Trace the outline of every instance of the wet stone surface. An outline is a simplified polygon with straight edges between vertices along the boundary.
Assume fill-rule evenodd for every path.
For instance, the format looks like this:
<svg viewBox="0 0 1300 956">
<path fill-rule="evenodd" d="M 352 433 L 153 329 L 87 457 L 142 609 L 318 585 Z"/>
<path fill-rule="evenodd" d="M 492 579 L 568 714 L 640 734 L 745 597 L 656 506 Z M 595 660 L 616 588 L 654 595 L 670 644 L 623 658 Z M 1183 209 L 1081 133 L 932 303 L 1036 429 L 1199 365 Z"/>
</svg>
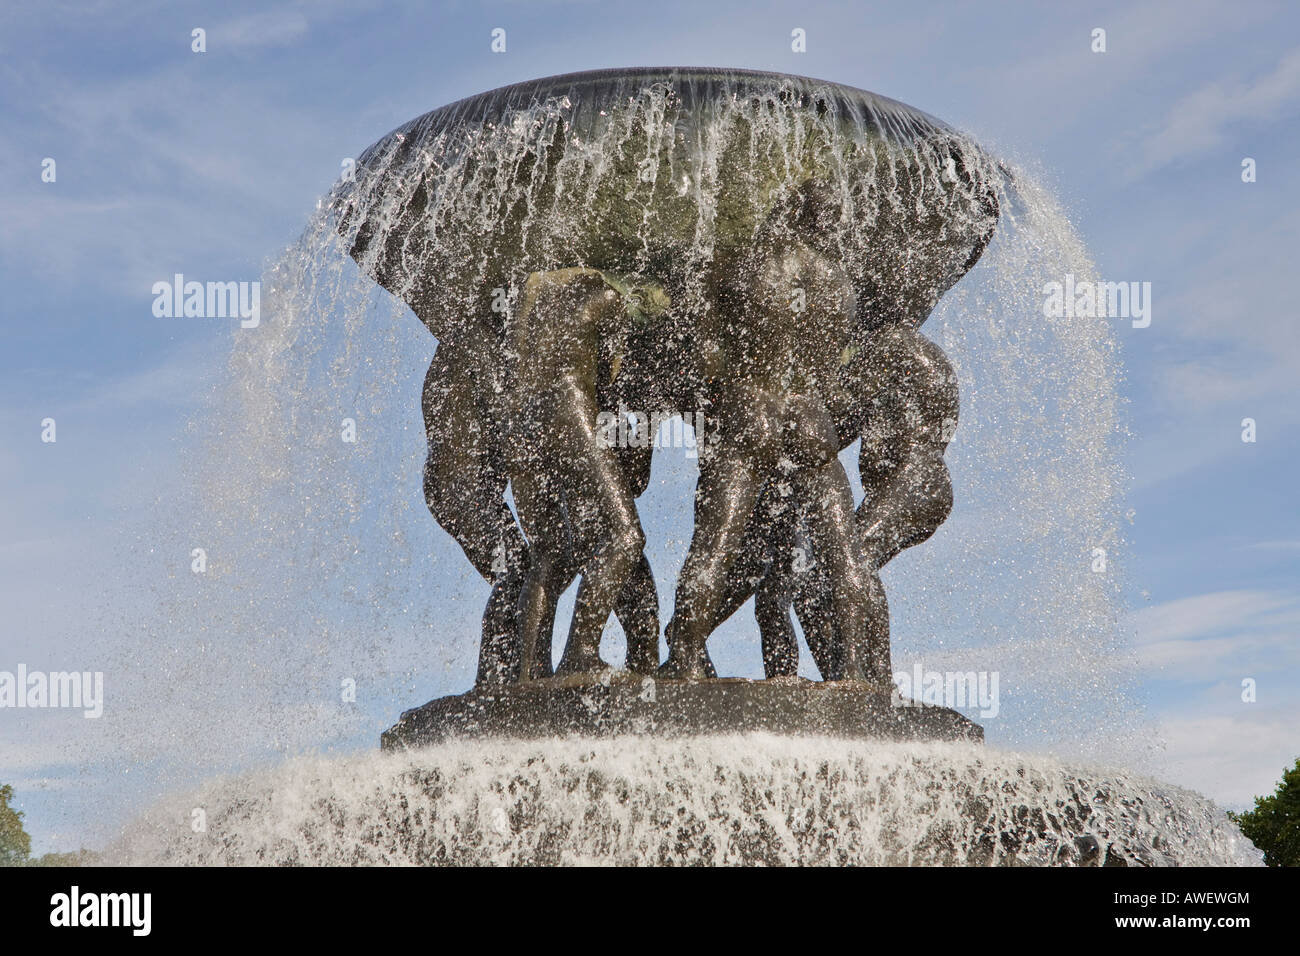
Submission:
<svg viewBox="0 0 1300 956">
<path fill-rule="evenodd" d="M 647 735 L 676 737 L 692 735 L 761 732 L 798 736 L 824 736 L 853 739 L 983 741 L 983 729 L 953 709 L 915 704 L 903 705 L 894 689 L 860 682 L 816 682 L 794 677 L 762 681 L 734 678 L 698 681 L 665 680 L 615 672 L 605 680 L 588 676 L 542 679 L 503 688 L 478 689 L 461 695 L 445 697 L 406 712 L 381 738 L 382 749 L 393 750 L 459 738 Z"/>
</svg>

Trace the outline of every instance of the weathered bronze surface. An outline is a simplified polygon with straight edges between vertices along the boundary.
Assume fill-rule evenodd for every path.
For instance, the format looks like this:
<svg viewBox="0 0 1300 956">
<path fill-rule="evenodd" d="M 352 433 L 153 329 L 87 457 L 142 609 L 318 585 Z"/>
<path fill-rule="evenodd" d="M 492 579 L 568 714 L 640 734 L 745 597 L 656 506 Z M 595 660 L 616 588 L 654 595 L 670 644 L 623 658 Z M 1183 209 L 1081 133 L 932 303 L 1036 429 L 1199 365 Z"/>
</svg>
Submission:
<svg viewBox="0 0 1300 956">
<path fill-rule="evenodd" d="M 490 585 L 475 691 L 407 713 L 384 741 L 430 740 L 452 733 L 685 733 L 706 729 L 897 736 L 983 737 L 956 713 L 890 706 L 889 618 L 879 569 L 902 550 L 927 539 L 952 510 L 953 492 L 943 455 L 959 416 L 956 377 L 941 350 L 917 331 L 941 296 L 979 260 L 999 217 L 995 168 L 977 146 L 926 114 L 874 94 L 806 78 L 742 71 L 669 68 L 599 71 L 517 84 L 435 110 L 392 132 L 361 156 L 357 181 L 338 195 L 339 228 L 353 257 L 379 283 L 405 301 L 440 341 L 422 399 L 429 446 L 424 485 L 429 508 Z M 660 664 L 658 600 L 635 502 L 649 481 L 651 446 L 610 444 L 597 423 L 628 408 L 696 410 L 701 447 L 694 532 L 665 634 L 669 657 Z M 710 634 L 753 595 L 766 674 L 776 682 L 720 681 L 705 647 Z M 581 578 L 567 643 L 554 677 L 551 646 L 556 601 L 576 577 Z M 613 613 L 628 636 L 627 672 L 613 672 L 599 655 L 600 634 Z M 799 656 L 790 610 L 795 610 L 824 685 L 794 680 Z M 859 439 L 864 500 L 856 506 L 838 453 Z M 651 675 L 662 696 L 643 701 L 637 682 Z"/>
<path fill-rule="evenodd" d="M 623 673 L 603 683 L 579 676 L 542 679 L 501 688 L 478 688 L 460 696 L 445 697 L 403 713 L 398 723 L 383 734 L 380 745 L 386 750 L 417 747 L 453 738 L 651 735 L 668 737 L 757 732 L 785 735 L 865 739 L 983 741 L 983 729 L 955 711 L 943 707 L 899 704 L 894 689 L 860 682 L 816 682 L 798 678 L 759 681 L 731 678 L 702 681 L 657 680 Z"/>
</svg>

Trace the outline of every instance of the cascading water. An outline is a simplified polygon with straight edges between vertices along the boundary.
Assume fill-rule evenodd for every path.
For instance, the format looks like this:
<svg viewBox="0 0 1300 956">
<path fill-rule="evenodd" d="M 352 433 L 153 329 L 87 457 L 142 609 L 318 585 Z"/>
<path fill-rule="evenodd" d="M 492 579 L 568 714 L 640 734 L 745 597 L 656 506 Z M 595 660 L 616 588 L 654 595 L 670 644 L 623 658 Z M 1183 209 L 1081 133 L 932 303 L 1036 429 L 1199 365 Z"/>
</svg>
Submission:
<svg viewBox="0 0 1300 956">
<path fill-rule="evenodd" d="M 132 862 L 625 862 L 1226 863 L 1258 860 L 1223 812 L 1196 795 L 1117 771 L 1078 769 L 1141 759 L 1141 715 L 1126 686 L 1133 662 L 1117 623 L 1122 560 L 1119 369 L 1108 319 L 1044 319 L 1039 292 L 1047 281 L 1094 274 L 1085 249 L 1049 195 L 937 121 L 886 99 L 815 81 L 727 71 L 614 71 L 509 88 L 426 115 L 375 144 L 265 278 L 262 326 L 238 332 L 227 377 L 196 426 L 190 492 L 160 536 L 166 546 L 203 541 L 212 562 L 201 586 L 170 580 L 147 645 L 167 675 L 121 692 L 162 785 L 176 792 L 122 833 L 110 856 Z M 986 747 L 775 738 L 454 743 L 404 755 L 301 756 L 303 751 L 371 747 L 381 728 L 410 703 L 471 684 L 486 587 L 422 505 L 420 383 L 438 336 L 490 331 L 530 270 L 577 264 L 656 275 L 684 310 L 706 314 L 708 265 L 742 244 L 785 193 L 811 180 L 832 184 L 840 217 L 831 232 L 863 307 L 880 320 L 931 313 L 924 331 L 944 348 L 960 376 L 962 419 L 948 454 L 958 505 L 931 541 L 902 555 L 883 572 L 892 608 L 894 669 L 997 673 L 1000 692 L 995 714 L 967 711 L 986 727 Z M 679 449 L 662 449 L 639 507 L 665 609 L 690 536 L 695 463 Z M 753 617 L 744 609 L 709 644 L 721 673 L 761 675 Z M 972 247 L 986 240 L 996 214 L 999 225 L 979 264 L 962 279 Z M 275 756 L 272 768 L 195 782 Z M 606 656 L 618 661 L 619 626 L 610 621 Z M 1092 572 L 1095 548 L 1108 553 L 1108 573 Z M 196 807 L 206 809 L 203 833 L 188 825 Z"/>
<path fill-rule="evenodd" d="M 1253 848 L 1216 808 L 1192 794 L 1123 772 L 1083 770 L 1056 761 L 958 744 L 866 744 L 759 736 L 671 741 L 461 742 L 407 754 L 294 760 L 270 774 L 212 783 L 196 794 L 162 805 L 130 832 L 120 851 L 122 862 L 317 865 L 653 864 L 1124 865 L 1224 865 L 1256 862 Z M 180 837 L 195 801 L 208 807 L 209 837 Z"/>
</svg>

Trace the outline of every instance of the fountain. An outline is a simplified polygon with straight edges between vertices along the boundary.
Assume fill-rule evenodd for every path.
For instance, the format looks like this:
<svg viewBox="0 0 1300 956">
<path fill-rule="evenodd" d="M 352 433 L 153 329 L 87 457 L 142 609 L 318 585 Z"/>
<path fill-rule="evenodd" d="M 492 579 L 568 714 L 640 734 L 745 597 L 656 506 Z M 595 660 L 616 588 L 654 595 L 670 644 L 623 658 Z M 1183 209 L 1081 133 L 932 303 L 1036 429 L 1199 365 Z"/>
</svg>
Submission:
<svg viewBox="0 0 1300 956">
<path fill-rule="evenodd" d="M 235 352 L 236 404 L 225 439 L 266 454 L 261 485 L 290 493 L 249 513 L 310 551 L 302 566 L 330 573 L 317 502 L 330 496 L 347 504 L 340 547 L 359 554 L 365 527 L 397 525 L 385 497 L 359 501 L 381 472 L 363 459 L 344 462 L 306 427 L 314 381 L 344 395 L 357 374 L 395 386 L 405 373 L 383 363 L 361 287 L 375 281 L 438 338 L 422 391 L 424 502 L 486 584 L 474 688 L 403 712 L 374 755 L 299 758 L 165 802 L 129 830 L 114 852 L 125 862 L 254 863 L 829 863 L 1155 865 L 1257 862 L 1258 856 L 1222 812 L 1199 796 L 1126 772 L 984 747 L 984 728 L 943 701 L 906 700 L 892 681 L 896 655 L 881 569 L 937 533 L 966 491 L 982 504 L 980 533 L 957 537 L 916 606 L 906 576 L 890 578 L 893 603 L 923 621 L 952 605 L 1006 643 L 1005 659 L 1062 660 L 1041 634 L 1064 644 L 1090 681 L 1052 670 L 1025 698 L 1047 694 L 1036 725 L 1069 735 L 1090 721 L 1103 737 L 1124 700 L 1108 678 L 1119 668 L 1112 589 L 1073 579 L 1056 543 L 1118 547 L 1112 343 L 1103 322 L 1053 325 L 1030 315 L 1042 268 L 1089 274 L 1086 254 L 1043 194 L 963 135 L 911 107 L 859 90 L 801 77 L 733 70 L 635 69 L 573 74 L 506 87 L 432 111 L 380 139 L 332 193 L 302 241 L 276 269 L 262 335 Z M 641 509 L 649 491 L 654 431 L 648 409 L 694 420 L 700 460 L 694 523 L 660 660 L 658 596 Z M 764 678 L 720 677 L 707 642 L 752 597 Z M 560 595 L 580 580 L 563 655 L 553 665 L 552 632 Z M 625 667 L 601 659 L 601 635 L 613 615 L 626 635 Z M 180 825 L 190 805 L 206 806 L 210 835 L 196 842 Z M 990 257 L 991 292 L 963 292 L 958 281 Z M 862 496 L 857 508 L 839 452 L 856 443 Z M 944 317 L 937 343 L 918 330 L 947 307 L 983 318 Z M 1027 584 L 1003 606 L 998 561 Z M 381 415 L 397 405 L 358 385 L 359 405 Z M 378 607 L 394 584 L 381 578 L 357 601 Z M 287 420 L 299 445 L 282 449 L 270 427 Z M 799 676 L 801 638 L 822 680 Z M 331 315 L 343 315 L 341 348 L 326 345 Z M 421 574 L 405 553 L 383 575 Z M 368 537 L 398 555 L 401 531 Z M 1017 641 L 1015 614 L 1030 607 L 1023 626 L 1043 633 Z M 385 463 L 396 485 L 410 452 Z M 948 446 L 969 432 L 975 439 L 954 457 Z M 361 270 L 347 279 L 342 254 Z"/>
<path fill-rule="evenodd" d="M 367 274 L 407 303 L 441 343 L 426 383 L 425 417 L 431 445 L 424 490 L 431 510 L 491 585 L 475 692 L 409 712 L 383 739 L 386 747 L 469 733 L 668 733 L 741 730 L 959 739 L 980 730 L 951 710 L 893 707 L 888 656 L 888 614 L 877 572 L 898 551 L 929 536 L 951 508 L 951 490 L 941 457 L 957 418 L 955 376 L 940 349 L 916 333 L 942 294 L 979 260 L 997 222 L 996 167 L 973 144 L 919 111 L 863 91 L 796 77 L 722 70 L 604 70 L 515 85 L 436 110 L 385 136 L 360 157 L 357 174 L 333 200 L 348 250 Z M 696 534 L 668 631 L 670 659 L 658 668 L 657 608 L 633 499 L 646 487 L 647 455 L 585 433 L 596 413 L 625 408 L 706 409 L 721 437 L 701 460 L 701 479 Z M 763 644 L 769 682 L 717 680 L 704 646 L 709 633 L 756 591 L 765 599 Z M 582 585 L 565 655 L 552 679 L 549 647 L 556 598 L 581 569 Z M 854 517 L 837 451 L 866 434 L 862 466 L 879 491 Z M 599 632 L 615 610 L 629 635 L 629 674 L 611 675 L 598 656 Z M 786 607 L 796 603 L 825 684 L 770 682 L 794 676 L 798 652 Z M 796 546 L 819 571 L 793 574 L 781 554 Z M 525 536 L 503 502 L 507 480 L 514 494 Z M 855 536 L 875 552 L 866 563 L 852 555 Z"/>
</svg>

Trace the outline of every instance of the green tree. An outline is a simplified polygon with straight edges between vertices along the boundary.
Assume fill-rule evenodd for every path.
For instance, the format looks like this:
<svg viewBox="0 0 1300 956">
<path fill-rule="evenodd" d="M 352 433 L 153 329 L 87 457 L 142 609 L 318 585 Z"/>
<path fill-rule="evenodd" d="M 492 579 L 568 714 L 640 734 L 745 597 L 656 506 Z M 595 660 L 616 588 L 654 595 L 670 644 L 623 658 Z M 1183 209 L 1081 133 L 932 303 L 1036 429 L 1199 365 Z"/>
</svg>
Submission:
<svg viewBox="0 0 1300 956">
<path fill-rule="evenodd" d="M 0 785 L 0 866 L 14 866 L 26 863 L 30 855 L 30 838 L 23 828 L 23 813 L 12 808 L 9 803 L 15 793 L 11 785 Z"/>
<path fill-rule="evenodd" d="M 1300 757 L 1294 766 L 1285 772 L 1275 794 L 1256 798 L 1254 809 L 1238 814 L 1228 814 L 1241 828 L 1243 832 L 1264 854 L 1265 863 L 1270 866 L 1300 866 Z"/>
</svg>

